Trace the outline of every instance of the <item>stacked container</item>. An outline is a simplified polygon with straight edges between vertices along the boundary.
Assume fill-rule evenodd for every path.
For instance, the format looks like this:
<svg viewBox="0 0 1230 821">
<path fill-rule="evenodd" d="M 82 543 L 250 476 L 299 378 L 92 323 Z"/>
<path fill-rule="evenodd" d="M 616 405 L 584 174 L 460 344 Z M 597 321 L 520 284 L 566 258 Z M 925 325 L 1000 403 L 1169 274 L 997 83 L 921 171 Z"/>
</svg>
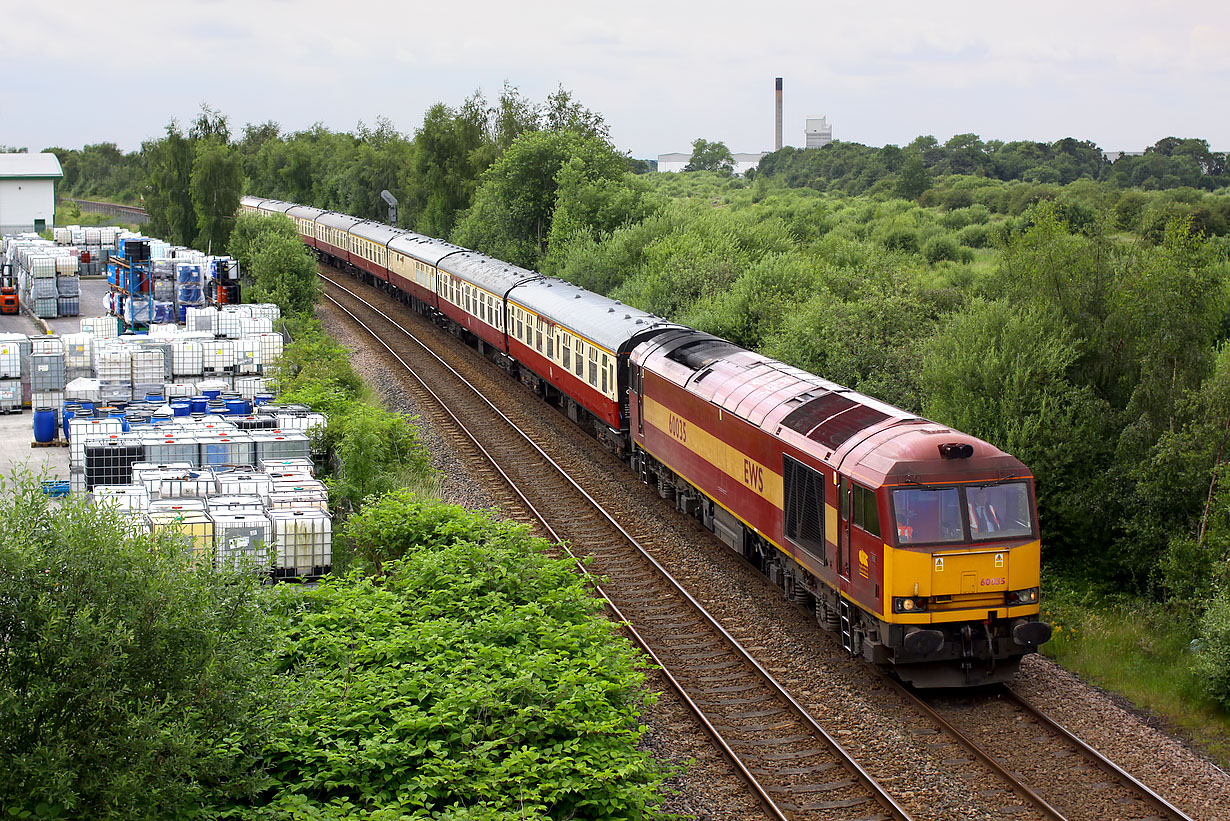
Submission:
<svg viewBox="0 0 1230 821">
<path fill-rule="evenodd" d="M 247 566 L 262 569 L 269 568 L 273 538 L 273 525 L 263 512 L 248 510 L 218 510 L 210 512 L 214 525 L 216 555 L 218 567 L 237 569 Z"/>
<path fill-rule="evenodd" d="M 168 532 L 184 537 L 187 549 L 191 552 L 193 566 L 208 566 L 214 563 L 214 525 L 207 512 L 190 505 L 179 504 L 163 505 L 151 503 L 150 510 L 146 515 L 153 533 Z"/>
<path fill-rule="evenodd" d="M 145 349 L 131 351 L 131 389 L 133 397 L 143 397 L 149 394 L 162 394 L 166 367 L 164 352 L 160 349 Z"/>
<path fill-rule="evenodd" d="M 95 370 L 100 384 L 101 400 L 108 403 L 115 402 L 129 403 L 132 399 L 132 349 L 121 346 L 114 346 L 103 349 L 96 349 L 95 358 Z"/>
<path fill-rule="evenodd" d="M 65 334 L 61 339 L 65 355 L 66 379 L 71 380 L 81 377 L 90 377 L 93 373 L 93 336 L 87 333 Z"/>
<path fill-rule="evenodd" d="M 276 333 L 262 333 L 257 336 L 260 348 L 261 373 L 265 373 L 270 366 L 282 358 L 284 343 L 282 336 Z"/>
<path fill-rule="evenodd" d="M 203 348 L 203 365 L 205 374 L 213 375 L 232 374 L 235 368 L 235 349 L 233 340 L 219 338 L 205 344 Z"/>
<path fill-rule="evenodd" d="M 331 567 L 331 520 L 328 514 L 317 510 L 283 510 L 269 510 L 268 517 L 272 524 L 277 560 L 276 574 L 281 577 L 307 577 L 321 575 Z"/>
<path fill-rule="evenodd" d="M 26 337 L 19 334 L 0 334 L 0 413 L 20 412 L 23 398 L 21 375 L 22 344 Z"/>
</svg>

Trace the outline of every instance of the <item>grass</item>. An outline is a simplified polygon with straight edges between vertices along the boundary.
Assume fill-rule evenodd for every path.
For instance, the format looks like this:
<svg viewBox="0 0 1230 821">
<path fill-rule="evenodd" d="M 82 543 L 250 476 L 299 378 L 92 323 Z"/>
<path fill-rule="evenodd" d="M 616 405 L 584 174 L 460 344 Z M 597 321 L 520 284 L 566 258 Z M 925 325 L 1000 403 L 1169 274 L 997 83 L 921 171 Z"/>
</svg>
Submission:
<svg viewBox="0 0 1230 821">
<path fill-rule="evenodd" d="M 1049 585 L 1043 605 L 1044 616 L 1054 627 L 1053 639 L 1042 647 L 1043 653 L 1091 683 L 1118 694 L 1159 717 L 1205 750 L 1223 767 L 1230 763 L 1230 715 L 1205 694 L 1203 683 L 1193 670 L 1190 643 L 1196 632 L 1194 619 L 1184 608 L 1128 597 L 1109 598 L 1084 590 L 1065 588 L 1062 583 Z"/>
</svg>

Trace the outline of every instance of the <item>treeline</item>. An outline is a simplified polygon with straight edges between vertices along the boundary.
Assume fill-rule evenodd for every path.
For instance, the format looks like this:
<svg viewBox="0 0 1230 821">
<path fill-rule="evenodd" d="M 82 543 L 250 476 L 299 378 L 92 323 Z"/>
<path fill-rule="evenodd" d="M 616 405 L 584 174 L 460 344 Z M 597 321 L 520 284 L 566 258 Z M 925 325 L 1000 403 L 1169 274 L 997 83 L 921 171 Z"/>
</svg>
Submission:
<svg viewBox="0 0 1230 821">
<path fill-rule="evenodd" d="M 757 172 L 783 185 L 854 194 L 889 193 L 916 199 L 937 179 L 946 175 L 967 175 L 1002 181 L 1065 184 L 1083 179 L 1106 182 L 1120 188 L 1154 190 L 1184 187 L 1215 190 L 1230 184 L 1226 154 L 1212 152 L 1206 140 L 1168 137 L 1147 148 L 1143 154 L 1108 159 L 1103 149 L 1091 142 L 1067 138 L 1052 142 L 982 140 L 976 133 L 958 134 L 942 144 L 933 136 L 920 136 L 903 148 L 892 144 L 879 148 L 839 141 L 818 149 L 784 148 L 763 158 Z"/>
<path fill-rule="evenodd" d="M 217 249 L 225 246 L 242 191 L 387 221 L 387 207 L 379 195 L 386 189 L 401 203 L 398 224 L 436 237 L 451 237 L 460 214 L 470 208 L 481 178 L 520 136 L 569 135 L 564 146 L 550 149 L 556 154 L 572 150 L 579 140 L 602 146 L 619 170 L 646 167 L 613 150 L 603 118 L 581 105 L 562 87 L 539 104 L 507 85 L 494 104 L 477 91 L 456 108 L 440 103 L 430 108 L 414 135 L 401 134 L 383 117 L 372 126 L 360 123 L 354 132 L 334 132 L 320 125 L 284 135 L 277 123 L 248 124 L 235 136 L 225 115 L 206 106 L 186 131 L 172 120 L 163 137 L 143 142 L 140 152 L 120 153 L 111 142 L 78 149 L 48 148 L 59 157 L 65 175 L 59 191 L 67 195 L 143 204 L 151 217 L 150 232 L 181 244 Z M 544 246 L 546 223 L 535 205 L 523 217 L 542 228 Z"/>
</svg>

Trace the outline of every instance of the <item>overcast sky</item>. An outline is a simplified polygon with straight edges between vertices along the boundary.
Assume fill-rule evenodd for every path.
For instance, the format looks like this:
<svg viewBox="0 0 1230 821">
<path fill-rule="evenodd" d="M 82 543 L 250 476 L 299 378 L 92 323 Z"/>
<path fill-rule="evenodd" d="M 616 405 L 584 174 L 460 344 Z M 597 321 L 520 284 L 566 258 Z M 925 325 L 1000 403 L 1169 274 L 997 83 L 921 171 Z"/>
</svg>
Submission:
<svg viewBox="0 0 1230 821">
<path fill-rule="evenodd" d="M 506 79 L 537 102 L 562 83 L 581 103 L 605 116 L 616 146 L 639 158 L 689 149 L 693 139 L 722 140 L 736 153 L 773 149 L 774 77 L 784 77 L 784 143 L 802 145 L 805 118 L 826 115 L 837 139 L 875 145 L 907 143 L 919 134 L 977 133 L 985 139 L 1089 139 L 1108 150 L 1140 150 L 1167 135 L 1207 138 L 1214 150 L 1230 151 L 1230 4 L 1226 0 L 969 2 L 744 2 L 489 0 L 442 2 L 322 2 L 318 0 L 206 0 L 11 2 L 0 27 L 1 144 L 40 148 L 111 141 L 128 151 L 160 133 L 172 117 L 186 124 L 206 101 L 227 115 L 237 135 L 244 123 L 275 120 L 286 133 L 319 123 L 342 131 L 383 116 L 411 135 L 434 102 L 456 105 L 477 88 L 494 100 Z"/>
</svg>

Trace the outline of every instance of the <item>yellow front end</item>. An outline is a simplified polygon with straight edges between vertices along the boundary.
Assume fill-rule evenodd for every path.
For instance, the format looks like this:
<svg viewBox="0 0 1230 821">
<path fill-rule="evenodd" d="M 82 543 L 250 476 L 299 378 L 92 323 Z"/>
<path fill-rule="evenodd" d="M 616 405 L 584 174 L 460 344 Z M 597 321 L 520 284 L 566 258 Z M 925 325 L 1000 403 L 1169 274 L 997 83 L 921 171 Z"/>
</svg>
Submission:
<svg viewBox="0 0 1230 821">
<path fill-rule="evenodd" d="M 1040 585 L 1040 540 L 1009 548 L 993 548 L 962 546 L 958 548 L 904 549 L 884 545 L 886 590 L 882 619 L 893 624 L 923 625 L 965 621 L 979 621 L 991 618 L 1001 619 L 1037 615 L 1040 611 L 1037 595 L 1025 603 L 1010 600 L 1010 594 L 1022 591 L 1036 591 Z M 895 612 L 894 600 L 909 599 L 916 603 L 914 612 Z"/>
</svg>

